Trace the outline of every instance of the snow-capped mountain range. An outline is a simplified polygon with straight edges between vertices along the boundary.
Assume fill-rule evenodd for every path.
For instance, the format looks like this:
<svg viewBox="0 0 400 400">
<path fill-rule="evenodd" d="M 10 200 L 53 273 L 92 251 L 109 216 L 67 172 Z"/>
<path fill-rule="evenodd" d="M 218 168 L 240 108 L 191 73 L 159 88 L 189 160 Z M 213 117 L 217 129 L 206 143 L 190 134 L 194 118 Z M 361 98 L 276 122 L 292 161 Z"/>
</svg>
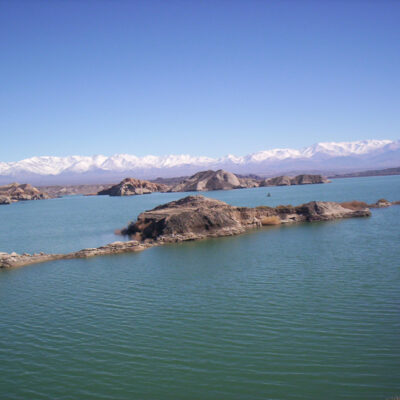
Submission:
<svg viewBox="0 0 400 400">
<path fill-rule="evenodd" d="M 236 173 L 246 174 L 253 173 L 265 176 L 271 176 L 279 173 L 302 172 L 318 172 L 322 173 L 343 172 L 350 172 L 355 170 L 384 168 L 400 166 L 400 141 L 382 140 L 365 140 L 350 142 L 332 142 L 318 143 L 302 149 L 280 149 L 266 150 L 243 156 L 228 155 L 220 158 L 212 158 L 204 156 L 198 157 L 188 155 L 146 156 L 142 157 L 126 154 L 117 154 L 109 157 L 101 155 L 89 156 L 76 156 L 60 157 L 48 156 L 34 157 L 15 162 L 0 162 L 0 184 L 9 183 L 13 181 L 26 182 L 34 184 L 64 184 L 113 182 L 128 176 L 143 178 L 167 177 L 188 175 L 206 169 L 224 169 Z"/>
</svg>

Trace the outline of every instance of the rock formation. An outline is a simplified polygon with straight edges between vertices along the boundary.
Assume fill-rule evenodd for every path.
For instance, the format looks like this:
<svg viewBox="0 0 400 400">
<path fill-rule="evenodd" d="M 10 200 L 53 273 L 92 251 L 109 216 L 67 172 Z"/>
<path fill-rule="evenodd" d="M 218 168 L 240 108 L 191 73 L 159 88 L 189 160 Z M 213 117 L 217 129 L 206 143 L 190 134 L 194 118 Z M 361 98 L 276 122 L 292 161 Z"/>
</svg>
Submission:
<svg viewBox="0 0 400 400">
<path fill-rule="evenodd" d="M 118 184 L 111 187 L 107 189 L 99 191 L 96 195 L 122 196 L 140 195 L 145 194 L 149 194 L 153 192 L 166 192 L 169 188 L 167 185 L 154 183 L 145 180 L 141 180 L 133 178 L 126 178 Z"/>
<path fill-rule="evenodd" d="M 274 208 L 263 206 L 254 208 L 240 207 L 235 207 L 221 201 L 207 198 L 203 196 L 189 196 L 182 199 L 159 206 L 150 211 L 143 212 L 138 216 L 137 221 L 132 223 L 122 230 L 123 234 L 131 235 L 141 241 L 149 239 L 165 242 L 191 240 L 209 237 L 233 235 L 241 233 L 248 229 L 273 224 L 318 221 L 353 217 L 370 216 L 369 208 L 354 210 L 342 207 L 339 203 L 329 202 L 312 202 L 298 206 L 279 206 Z"/>
<path fill-rule="evenodd" d="M 320 175 L 301 175 L 294 177 L 283 176 L 261 180 L 249 177 L 239 177 L 232 173 L 222 170 L 215 171 L 211 170 L 199 172 L 170 187 L 166 184 L 153 182 L 131 178 L 127 178 L 118 184 L 100 191 L 97 193 L 98 195 L 125 196 L 143 194 L 148 194 L 154 192 L 178 192 L 199 191 L 228 190 L 242 188 L 252 188 L 260 186 L 276 186 L 322 183 L 330 182 Z M 171 182 L 177 181 L 174 177 Z"/>
<path fill-rule="evenodd" d="M 13 183 L 8 185 L 0 186 L 0 204 L 10 204 L 18 201 L 35 200 L 48 199 L 51 197 L 45 192 L 43 192 L 29 184 L 23 184 Z"/>
<path fill-rule="evenodd" d="M 151 243 L 140 243 L 134 240 L 123 242 L 122 241 L 109 244 L 96 248 L 87 248 L 76 252 L 65 254 L 47 254 L 42 252 L 31 254 L 25 253 L 21 254 L 0 252 L 0 268 L 6 268 L 19 267 L 49 261 L 64 259 L 87 258 L 96 256 L 117 254 L 140 251 L 152 245 Z"/>
<path fill-rule="evenodd" d="M 222 170 L 215 171 L 211 170 L 199 172 L 192 176 L 186 179 L 180 183 L 174 186 L 169 190 L 172 192 L 203 191 L 220 190 L 227 190 L 248 187 L 243 184 L 237 176 L 232 173 Z"/>
<path fill-rule="evenodd" d="M 356 201 L 343 203 L 313 201 L 299 206 L 281 206 L 273 207 L 261 206 L 253 208 L 231 206 L 221 201 L 207 198 L 203 196 L 189 196 L 182 199 L 165 204 L 140 214 L 137 219 L 122 230 L 123 234 L 130 235 L 132 240 L 124 242 L 116 242 L 97 248 L 90 248 L 67 254 L 48 254 L 42 253 L 34 254 L 0 253 L 0 268 L 7 268 L 16 267 L 48 261 L 62 259 L 82 258 L 139 251 L 151 247 L 167 243 L 201 239 L 209 237 L 215 237 L 235 235 L 242 233 L 247 230 L 269 225 L 288 224 L 302 222 L 325 221 L 346 218 L 371 216 L 371 213 L 366 203 Z M 400 202 L 389 202 L 380 200 L 374 206 L 379 207 L 400 204 Z"/>
<path fill-rule="evenodd" d="M 260 182 L 259 186 L 287 186 L 294 185 L 317 184 L 327 183 L 331 182 L 324 177 L 320 175 L 303 174 L 294 177 L 284 176 L 280 176 L 272 178 L 265 179 Z"/>
<path fill-rule="evenodd" d="M 370 205 L 370 207 L 377 208 L 385 208 L 391 206 L 393 204 L 398 203 L 396 202 L 393 203 L 383 198 L 381 199 L 380 199 L 374 204 Z"/>
<path fill-rule="evenodd" d="M 280 177 L 269 178 L 264 180 L 260 182 L 259 186 L 261 187 L 266 186 L 287 186 L 291 185 L 291 178 L 288 176 L 278 176 Z"/>
</svg>

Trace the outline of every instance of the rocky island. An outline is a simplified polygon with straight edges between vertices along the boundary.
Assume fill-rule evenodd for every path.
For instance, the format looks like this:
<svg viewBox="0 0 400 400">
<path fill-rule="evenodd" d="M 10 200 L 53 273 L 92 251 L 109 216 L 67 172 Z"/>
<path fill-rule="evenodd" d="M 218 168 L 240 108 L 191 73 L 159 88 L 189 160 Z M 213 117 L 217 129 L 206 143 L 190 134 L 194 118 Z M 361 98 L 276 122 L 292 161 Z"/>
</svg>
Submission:
<svg viewBox="0 0 400 400">
<path fill-rule="evenodd" d="M 155 192 L 164 192 L 168 191 L 169 187 L 167 185 L 155 183 L 149 181 L 132 178 L 126 178 L 118 184 L 105 189 L 98 192 L 97 195 L 122 196 L 129 196 L 136 195 L 149 194 Z"/>
<path fill-rule="evenodd" d="M 301 174 L 303 175 L 298 175 L 294 177 L 286 176 L 280 176 L 266 179 L 262 180 L 259 184 L 260 187 L 269 186 L 287 186 L 296 185 L 317 184 L 330 183 L 330 181 L 321 175 Z"/>
<path fill-rule="evenodd" d="M 245 183 L 238 178 L 235 174 L 222 170 L 215 171 L 211 170 L 203 171 L 197 173 L 178 184 L 172 187 L 169 191 L 172 192 L 203 191 L 218 190 L 228 190 L 248 187 Z"/>
<path fill-rule="evenodd" d="M 199 196 L 191 196 L 159 206 L 151 210 L 140 214 L 135 222 L 131 223 L 121 231 L 122 234 L 129 235 L 140 241 L 153 240 L 160 242 L 174 242 L 199 239 L 210 237 L 237 235 L 249 229 L 270 225 L 288 224 L 298 222 L 324 221 L 345 218 L 370 216 L 370 211 L 368 207 L 361 206 L 356 209 L 351 209 L 334 202 L 311 202 L 298 206 L 291 205 L 274 207 L 262 206 L 253 208 L 232 206 L 224 202 L 198 195 Z"/>
<path fill-rule="evenodd" d="M 182 199 L 164 204 L 142 213 L 138 216 L 137 220 L 121 230 L 122 234 L 129 235 L 131 240 L 116 242 L 96 248 L 90 248 L 67 254 L 52 254 L 38 253 L 32 254 L 0 253 L 0 268 L 18 267 L 53 260 L 91 257 L 141 251 L 147 248 L 168 243 L 180 242 L 207 238 L 237 235 L 249 230 L 271 225 L 290 224 L 304 222 L 325 221 L 358 217 L 366 217 L 371 215 L 370 207 L 378 208 L 391 206 L 400 202 L 392 202 L 382 199 L 371 205 L 356 201 L 342 203 L 314 201 L 297 206 L 290 205 L 273 207 L 261 206 L 253 208 L 232 206 L 224 202 L 202 196 L 188 196 Z"/>
<path fill-rule="evenodd" d="M 28 184 L 13 183 L 8 185 L 0 186 L 0 204 L 9 204 L 20 201 L 37 200 L 48 199 L 52 197 L 45 192 L 42 191 Z"/>
</svg>

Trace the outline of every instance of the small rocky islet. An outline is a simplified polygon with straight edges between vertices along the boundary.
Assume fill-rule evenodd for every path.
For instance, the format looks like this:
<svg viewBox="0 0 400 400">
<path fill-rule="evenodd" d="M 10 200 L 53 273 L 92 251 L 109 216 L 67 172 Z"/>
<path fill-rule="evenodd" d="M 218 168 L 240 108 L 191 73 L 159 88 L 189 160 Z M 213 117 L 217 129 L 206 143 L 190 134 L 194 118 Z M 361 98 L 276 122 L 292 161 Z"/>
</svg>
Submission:
<svg viewBox="0 0 400 400">
<path fill-rule="evenodd" d="M 10 183 L 12 184 L 0 186 L 0 204 L 9 204 L 14 203 L 19 201 L 38 200 L 48 199 L 52 197 L 48 193 L 44 192 L 29 184 Z"/>
<path fill-rule="evenodd" d="M 320 184 L 329 183 L 332 182 L 321 175 L 301 174 L 303 175 L 298 175 L 294 177 L 286 176 L 280 176 L 263 180 L 259 184 L 260 187 L 273 186 L 286 186 L 297 185 Z"/>
<path fill-rule="evenodd" d="M 98 192 L 97 195 L 122 196 L 129 196 L 136 195 L 149 194 L 155 192 L 166 192 L 170 189 L 167 185 L 155 183 L 149 181 L 132 178 L 126 178 L 119 183 L 119 184 L 111 186 L 110 188 L 105 189 Z"/>
<path fill-rule="evenodd" d="M 54 254 L 38 253 L 32 254 L 0 253 L 0 268 L 6 268 L 19 267 L 42 262 L 63 259 L 84 258 L 140 251 L 150 247 L 166 244 L 216 237 L 238 235 L 249 230 L 271 225 L 290 224 L 302 222 L 327 221 L 346 218 L 367 217 L 371 215 L 370 207 L 387 207 L 400 202 L 392 202 L 382 199 L 371 205 L 356 201 L 342 203 L 314 201 L 297 206 L 290 205 L 273 207 L 261 206 L 253 208 L 232 206 L 224 202 L 198 195 L 190 196 L 158 206 L 151 210 L 141 213 L 136 220 L 121 230 L 122 234 L 129 235 L 131 240 L 116 242 L 96 248 L 90 248 L 67 254 Z"/>
</svg>

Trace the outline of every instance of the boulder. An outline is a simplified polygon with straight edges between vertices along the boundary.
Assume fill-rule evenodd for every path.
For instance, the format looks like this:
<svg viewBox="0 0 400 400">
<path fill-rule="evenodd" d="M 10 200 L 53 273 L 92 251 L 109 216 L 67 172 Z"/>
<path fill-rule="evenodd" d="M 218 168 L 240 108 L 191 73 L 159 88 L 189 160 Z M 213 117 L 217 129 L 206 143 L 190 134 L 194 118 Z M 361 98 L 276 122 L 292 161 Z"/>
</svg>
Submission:
<svg viewBox="0 0 400 400">
<path fill-rule="evenodd" d="M 0 204 L 11 204 L 12 202 L 11 198 L 9 196 L 1 195 L 0 196 Z"/>
</svg>

